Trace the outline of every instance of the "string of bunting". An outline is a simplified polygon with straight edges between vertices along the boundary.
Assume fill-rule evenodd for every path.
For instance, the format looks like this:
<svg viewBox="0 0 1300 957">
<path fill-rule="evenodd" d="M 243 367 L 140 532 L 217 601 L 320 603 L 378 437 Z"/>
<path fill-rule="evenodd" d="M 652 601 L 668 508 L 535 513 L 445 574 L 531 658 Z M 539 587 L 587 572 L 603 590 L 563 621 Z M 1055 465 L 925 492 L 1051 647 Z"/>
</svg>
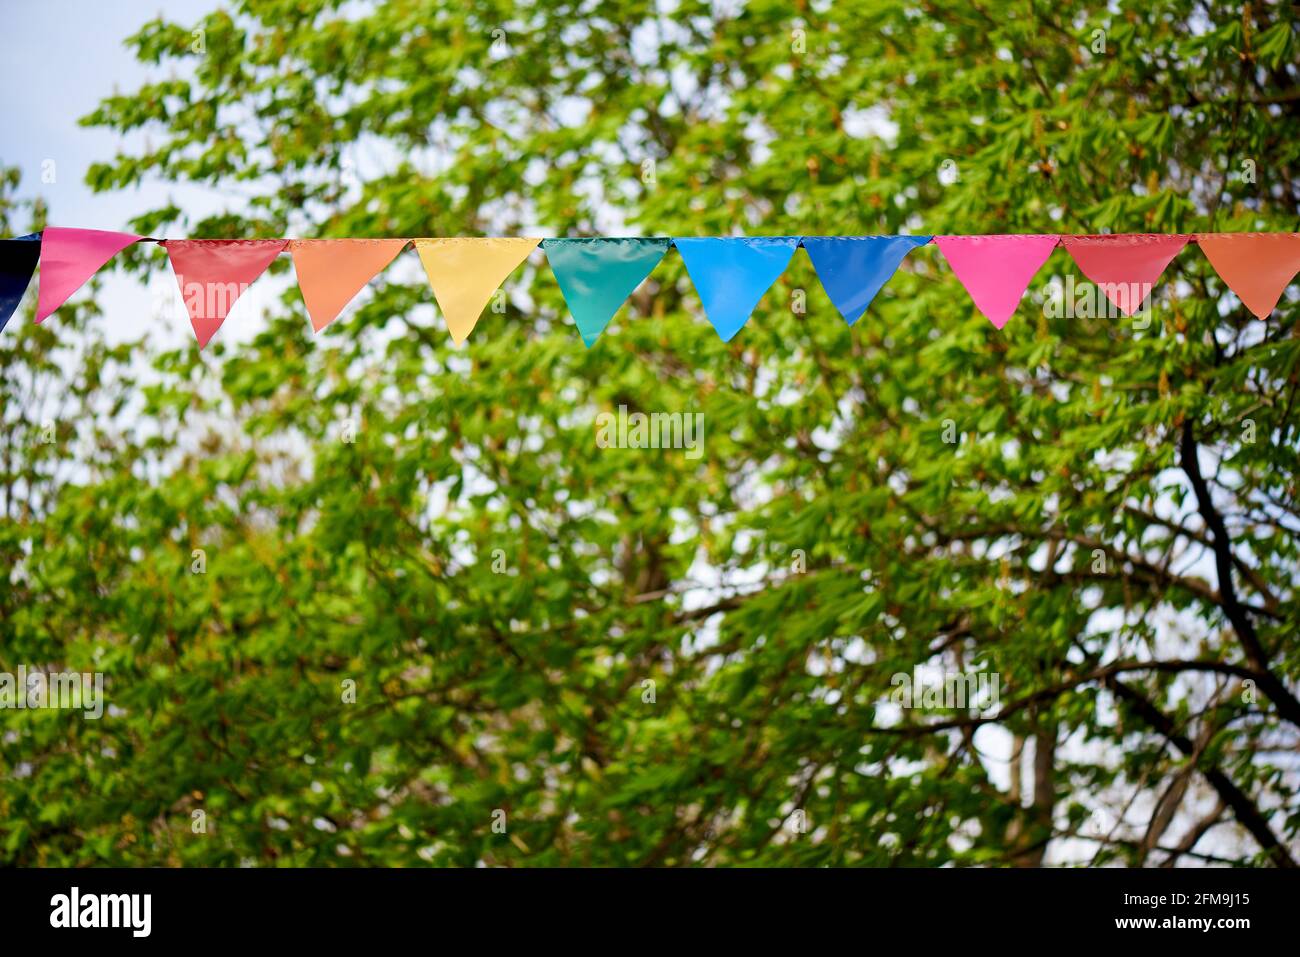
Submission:
<svg viewBox="0 0 1300 957">
<path fill-rule="evenodd" d="M 913 248 L 934 243 L 982 313 L 1000 330 L 1015 311 L 1031 281 L 1057 246 L 1064 246 L 1080 269 L 1127 316 L 1137 311 L 1167 266 L 1188 244 L 1197 244 L 1225 284 L 1256 317 L 1267 318 L 1300 268 L 1300 233 L 1239 233 L 1061 235 L 818 236 L 667 238 L 457 238 L 371 239 L 159 240 L 127 233 L 49 226 L 43 232 L 0 241 L 0 330 L 16 310 L 39 264 L 36 323 L 43 322 L 123 249 L 137 242 L 156 242 L 166 250 L 201 349 L 212 339 L 240 294 L 263 273 L 281 252 L 289 251 L 312 327 L 319 332 L 409 244 L 414 245 L 454 342 L 464 342 L 501 284 L 540 244 L 585 344 L 590 348 L 624 302 L 674 246 L 681 255 L 709 320 L 725 342 L 735 337 L 800 247 L 805 249 L 828 296 L 849 325 L 857 321 Z"/>
</svg>

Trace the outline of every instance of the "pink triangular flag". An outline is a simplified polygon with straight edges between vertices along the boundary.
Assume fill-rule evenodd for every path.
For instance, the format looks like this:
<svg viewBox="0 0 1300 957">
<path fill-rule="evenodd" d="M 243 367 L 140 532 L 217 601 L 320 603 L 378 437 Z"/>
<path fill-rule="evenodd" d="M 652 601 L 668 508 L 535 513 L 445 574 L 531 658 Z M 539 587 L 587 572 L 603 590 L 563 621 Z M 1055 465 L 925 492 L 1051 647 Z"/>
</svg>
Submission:
<svg viewBox="0 0 1300 957">
<path fill-rule="evenodd" d="M 201 348 L 205 347 L 216 332 L 239 297 L 266 269 L 287 244 L 287 239 L 271 240 L 166 240 L 161 243 L 166 249 Z"/>
<path fill-rule="evenodd" d="M 979 309 L 1000 330 L 1016 309 L 1029 283 L 1050 255 L 1060 238 L 1052 235 L 990 235 L 986 236 L 936 236 L 934 240 Z"/>
<path fill-rule="evenodd" d="M 1189 236 L 1142 234 L 1119 234 L 1113 235 L 1075 236 L 1064 237 L 1062 242 L 1081 270 L 1126 315 L 1132 315 L 1140 308 L 1166 267 L 1188 242 Z"/>
<path fill-rule="evenodd" d="M 36 320 L 39 324 L 62 305 L 119 251 L 143 238 L 135 234 L 77 228 L 46 227 L 42 234 L 40 254 L 40 268 Z"/>
</svg>

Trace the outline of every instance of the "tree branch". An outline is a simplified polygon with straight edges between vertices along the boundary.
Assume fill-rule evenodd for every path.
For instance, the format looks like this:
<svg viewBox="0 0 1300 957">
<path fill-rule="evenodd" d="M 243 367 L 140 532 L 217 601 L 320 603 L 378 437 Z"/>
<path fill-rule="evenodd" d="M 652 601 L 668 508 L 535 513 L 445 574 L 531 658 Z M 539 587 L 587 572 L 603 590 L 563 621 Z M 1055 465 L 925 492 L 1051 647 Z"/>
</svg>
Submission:
<svg viewBox="0 0 1300 957">
<path fill-rule="evenodd" d="M 1227 805 L 1232 809 L 1238 820 L 1255 838 L 1267 855 L 1278 867 L 1295 868 L 1296 863 L 1286 848 L 1273 833 L 1265 817 L 1250 798 L 1243 792 L 1217 766 L 1211 765 L 1199 769 Z M 1142 695 L 1113 676 L 1104 679 L 1104 683 L 1119 699 L 1124 701 L 1151 727 L 1161 734 L 1188 758 L 1195 758 L 1196 746 L 1187 737 L 1179 733 L 1171 720 Z"/>
<path fill-rule="evenodd" d="M 1233 628 L 1252 668 L 1259 673 L 1258 684 L 1283 717 L 1300 728 L 1300 702 L 1268 668 L 1269 656 L 1258 637 L 1249 613 L 1236 594 L 1232 573 L 1233 557 L 1231 539 L 1222 516 L 1214 505 L 1208 485 L 1201 471 L 1197 445 L 1189 418 L 1183 423 L 1180 447 L 1180 464 L 1192 484 L 1201 514 L 1212 534 L 1221 605 Z"/>
</svg>

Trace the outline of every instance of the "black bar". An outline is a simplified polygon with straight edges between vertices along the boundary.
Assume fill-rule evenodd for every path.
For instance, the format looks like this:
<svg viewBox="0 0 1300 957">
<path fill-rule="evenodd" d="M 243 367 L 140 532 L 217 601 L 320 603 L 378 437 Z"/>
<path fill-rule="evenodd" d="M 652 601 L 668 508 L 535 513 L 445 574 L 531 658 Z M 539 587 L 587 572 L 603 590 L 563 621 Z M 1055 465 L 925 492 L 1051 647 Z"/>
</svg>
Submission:
<svg viewBox="0 0 1300 957">
<path fill-rule="evenodd" d="M 1133 937 L 1150 942 L 1194 934 L 1225 943 L 1260 932 L 1275 940 L 1293 935 L 1300 882 L 1288 871 L 1234 869 L 1122 870 L 511 870 L 50 870 L 0 871 L 0 914 L 7 942 L 34 938 L 96 940 L 175 945 L 264 942 L 377 943 L 408 938 L 464 947 L 474 942 L 604 946 L 647 940 L 772 944 L 778 934 L 811 946 L 826 933 L 861 935 L 863 944 L 888 939 L 975 944 L 1030 942 L 1040 933 L 1057 942 Z M 149 937 L 136 939 L 130 926 L 92 929 L 50 926 L 57 894 L 69 899 L 75 885 L 83 909 L 89 895 L 149 894 Z M 1148 926 L 1119 926 L 1133 920 L 1155 922 Z"/>
</svg>

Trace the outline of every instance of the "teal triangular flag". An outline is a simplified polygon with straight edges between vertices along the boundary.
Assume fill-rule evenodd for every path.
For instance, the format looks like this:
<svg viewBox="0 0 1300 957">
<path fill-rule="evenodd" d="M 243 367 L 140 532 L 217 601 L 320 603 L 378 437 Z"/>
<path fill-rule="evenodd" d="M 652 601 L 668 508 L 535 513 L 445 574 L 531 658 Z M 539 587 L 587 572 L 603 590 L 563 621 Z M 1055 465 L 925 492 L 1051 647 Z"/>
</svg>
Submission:
<svg viewBox="0 0 1300 957">
<path fill-rule="evenodd" d="M 763 296 L 785 269 L 799 243 L 798 237 L 760 237 L 756 238 L 678 238 L 673 240 L 685 262 L 688 273 L 701 299 L 706 315 L 724 341 L 729 341 L 744 325 Z"/>
<path fill-rule="evenodd" d="M 610 320 L 637 286 L 645 279 L 666 253 L 669 240 L 665 238 L 605 238 L 545 239 L 542 244 L 549 263 L 586 346 L 591 347 Z"/>
</svg>

